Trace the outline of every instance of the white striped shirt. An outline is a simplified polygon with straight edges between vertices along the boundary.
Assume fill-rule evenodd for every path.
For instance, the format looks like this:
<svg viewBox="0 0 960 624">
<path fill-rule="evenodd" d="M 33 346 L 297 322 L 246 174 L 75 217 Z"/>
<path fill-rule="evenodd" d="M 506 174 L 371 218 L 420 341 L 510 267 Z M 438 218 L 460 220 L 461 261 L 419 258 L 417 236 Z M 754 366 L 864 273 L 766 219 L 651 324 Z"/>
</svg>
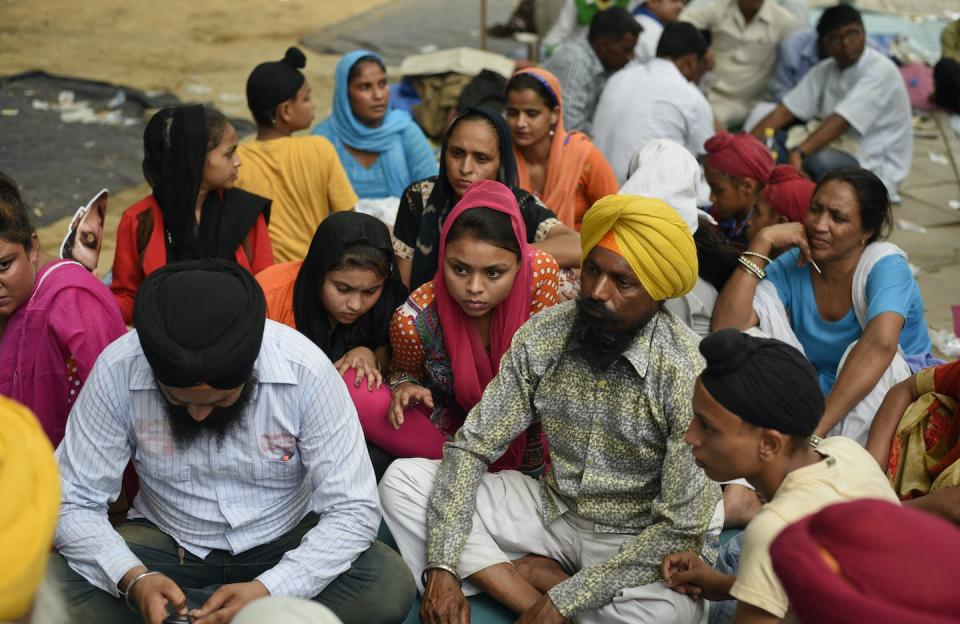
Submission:
<svg viewBox="0 0 960 624">
<path fill-rule="evenodd" d="M 321 516 L 318 524 L 276 566 L 257 577 L 273 595 L 313 598 L 373 543 L 381 517 L 374 476 L 355 409 L 339 374 L 319 348 L 295 330 L 268 320 L 255 370 L 258 380 L 241 422 L 220 443 L 215 435 L 203 435 L 186 448 L 179 448 L 172 438 L 163 401 L 135 331 L 113 342 L 98 359 L 68 419 L 66 435 L 57 452 L 64 495 L 54 544 L 75 570 L 94 585 L 116 596 L 117 583 L 128 570 L 142 564 L 107 520 L 107 506 L 120 490 L 123 470 L 132 454 L 141 485 L 129 517 L 148 519 L 188 551 L 202 559 L 214 548 L 237 554 L 276 539 L 292 529 L 310 510 Z"/>
</svg>

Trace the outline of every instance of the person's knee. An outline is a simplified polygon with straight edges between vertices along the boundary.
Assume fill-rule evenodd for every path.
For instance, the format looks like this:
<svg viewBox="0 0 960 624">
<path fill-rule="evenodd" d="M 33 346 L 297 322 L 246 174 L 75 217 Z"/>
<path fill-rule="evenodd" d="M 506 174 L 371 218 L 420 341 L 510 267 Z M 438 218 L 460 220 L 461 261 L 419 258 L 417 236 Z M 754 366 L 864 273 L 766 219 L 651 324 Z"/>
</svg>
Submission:
<svg viewBox="0 0 960 624">
<path fill-rule="evenodd" d="M 383 475 L 379 483 L 378 488 L 382 506 L 387 513 L 395 509 L 398 501 L 408 498 L 412 489 L 417 490 L 416 483 L 428 477 L 437 461 L 418 458 L 406 458 L 393 461 Z"/>
<path fill-rule="evenodd" d="M 803 163 L 803 169 L 814 181 L 818 181 L 823 176 L 837 169 L 848 166 L 857 166 L 858 162 L 856 158 L 846 152 L 830 148 L 824 148 L 806 157 Z"/>
<path fill-rule="evenodd" d="M 367 624 L 390 624 L 404 621 L 417 595 L 417 587 L 413 580 L 413 574 L 397 553 L 389 547 L 379 542 L 375 542 L 354 563 L 353 568 L 348 574 L 357 579 L 361 579 L 362 586 L 353 594 L 354 604 L 348 607 L 338 614 L 344 622 L 363 622 Z"/>
</svg>

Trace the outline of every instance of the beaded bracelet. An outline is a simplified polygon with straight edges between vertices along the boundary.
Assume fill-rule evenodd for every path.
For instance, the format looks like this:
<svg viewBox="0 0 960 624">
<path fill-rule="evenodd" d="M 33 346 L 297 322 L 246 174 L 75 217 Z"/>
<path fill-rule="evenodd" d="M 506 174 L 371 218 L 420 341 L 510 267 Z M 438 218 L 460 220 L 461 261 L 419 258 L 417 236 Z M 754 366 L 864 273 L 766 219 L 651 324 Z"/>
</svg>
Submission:
<svg viewBox="0 0 960 624">
<path fill-rule="evenodd" d="M 768 264 L 772 263 L 772 259 L 765 255 L 755 252 L 747 250 L 748 251 L 743 251 L 741 255 L 748 256 L 756 257 L 765 260 Z"/>
<path fill-rule="evenodd" d="M 765 279 L 765 271 L 756 264 L 744 256 L 738 257 L 738 261 L 742 269 L 754 276 L 757 280 L 761 280 Z"/>
</svg>

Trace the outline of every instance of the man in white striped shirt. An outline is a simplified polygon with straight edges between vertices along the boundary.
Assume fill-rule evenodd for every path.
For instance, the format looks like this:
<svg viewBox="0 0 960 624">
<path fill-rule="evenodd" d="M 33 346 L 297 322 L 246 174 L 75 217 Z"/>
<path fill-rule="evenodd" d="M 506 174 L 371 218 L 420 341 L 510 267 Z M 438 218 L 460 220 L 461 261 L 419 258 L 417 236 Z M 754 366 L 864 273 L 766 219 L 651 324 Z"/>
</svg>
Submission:
<svg viewBox="0 0 960 624">
<path fill-rule="evenodd" d="M 290 328 L 265 320 L 265 300 L 252 275 L 231 261 L 204 260 L 168 265 L 147 277 L 138 293 L 135 312 L 137 329 L 110 345 L 99 358 L 72 411 L 64 440 L 57 451 L 64 495 L 51 564 L 76 622 L 162 622 L 169 612 L 190 613 L 198 624 L 226 623 L 248 602 L 267 595 L 309 598 L 325 604 L 345 622 L 402 622 L 415 595 L 410 571 L 396 553 L 374 540 L 381 516 L 375 481 L 353 404 L 336 369 L 313 343 Z M 141 485 L 126 522 L 111 528 L 105 510 L 119 491 L 124 467 L 131 457 Z"/>
</svg>

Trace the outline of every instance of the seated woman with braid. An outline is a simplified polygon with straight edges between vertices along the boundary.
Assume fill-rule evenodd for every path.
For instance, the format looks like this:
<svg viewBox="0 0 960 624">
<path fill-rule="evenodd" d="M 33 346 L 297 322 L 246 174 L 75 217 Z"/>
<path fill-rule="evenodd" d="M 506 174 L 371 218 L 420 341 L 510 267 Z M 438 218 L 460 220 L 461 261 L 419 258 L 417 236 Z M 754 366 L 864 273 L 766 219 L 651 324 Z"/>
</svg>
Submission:
<svg viewBox="0 0 960 624">
<path fill-rule="evenodd" d="M 255 274 L 273 263 L 273 253 L 268 231 L 270 200 L 234 187 L 240 163 L 236 130 L 220 112 L 200 105 L 166 107 L 154 114 L 145 128 L 143 173 L 153 192 L 123 212 L 118 228 L 111 289 L 127 324 L 132 326 L 134 302 L 139 286 L 150 273 L 167 264 L 192 259 L 221 258 L 234 261 Z"/>
<path fill-rule="evenodd" d="M 845 435 L 865 444 L 872 420 L 888 388 L 912 374 L 904 356 L 927 354 L 931 348 L 924 315 L 924 303 L 903 251 L 891 243 L 881 242 L 892 221 L 887 189 L 874 173 L 858 168 L 836 170 L 820 180 L 803 223 L 772 224 L 759 232 L 739 260 L 741 270 L 734 272 L 715 305 L 712 324 L 714 330 L 726 327 L 744 329 L 759 324 L 761 331 L 801 349 L 817 370 L 827 406 L 815 432 L 818 436 Z M 770 256 L 777 250 L 784 252 L 771 263 Z"/>
<path fill-rule="evenodd" d="M 557 302 L 557 263 L 550 255 L 527 244 L 525 225 L 512 190 L 497 182 L 486 180 L 473 184 L 446 218 L 439 242 L 440 267 L 432 280 L 417 288 L 395 313 L 389 329 L 394 360 L 390 379 L 394 397 L 388 412 L 359 414 L 367 440 L 395 457 L 441 458 L 444 443 L 456 432 L 495 374 L 516 330 L 531 316 Z M 511 444 L 505 455 L 492 465 L 493 470 L 519 470 L 535 472 L 543 467 L 545 450 L 540 426 L 537 422 Z"/>
</svg>

